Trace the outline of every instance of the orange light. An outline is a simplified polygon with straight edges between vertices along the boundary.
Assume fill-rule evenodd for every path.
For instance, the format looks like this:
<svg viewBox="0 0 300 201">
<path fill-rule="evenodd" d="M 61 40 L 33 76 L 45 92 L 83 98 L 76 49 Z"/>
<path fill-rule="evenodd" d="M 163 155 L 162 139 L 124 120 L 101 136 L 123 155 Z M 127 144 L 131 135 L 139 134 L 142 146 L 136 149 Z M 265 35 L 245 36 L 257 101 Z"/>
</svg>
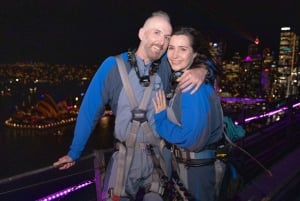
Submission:
<svg viewBox="0 0 300 201">
<path fill-rule="evenodd" d="M 256 40 L 255 38 L 254 42 L 257 46 L 259 43 L 260 42 L 258 37 L 256 37 Z"/>
</svg>

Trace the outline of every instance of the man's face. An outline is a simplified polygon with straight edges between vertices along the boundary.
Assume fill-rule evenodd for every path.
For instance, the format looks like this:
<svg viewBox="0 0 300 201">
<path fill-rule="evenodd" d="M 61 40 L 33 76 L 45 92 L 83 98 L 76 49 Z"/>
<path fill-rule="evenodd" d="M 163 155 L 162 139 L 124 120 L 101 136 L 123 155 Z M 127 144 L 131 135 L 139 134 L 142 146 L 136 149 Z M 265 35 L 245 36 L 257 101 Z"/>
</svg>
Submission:
<svg viewBox="0 0 300 201">
<path fill-rule="evenodd" d="M 168 46 L 172 30 L 170 23 L 163 18 L 159 17 L 151 19 L 143 28 L 140 29 L 139 36 L 141 40 L 141 46 L 143 49 L 144 58 L 145 62 L 154 61 L 160 58 L 165 52 Z"/>
</svg>

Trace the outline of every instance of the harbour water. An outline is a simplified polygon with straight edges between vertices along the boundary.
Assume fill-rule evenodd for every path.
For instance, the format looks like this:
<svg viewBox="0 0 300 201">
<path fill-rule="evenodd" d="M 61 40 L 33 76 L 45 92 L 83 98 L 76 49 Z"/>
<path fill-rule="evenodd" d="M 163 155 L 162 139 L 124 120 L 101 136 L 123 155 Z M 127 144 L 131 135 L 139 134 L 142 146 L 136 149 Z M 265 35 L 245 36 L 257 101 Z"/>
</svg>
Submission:
<svg viewBox="0 0 300 201">
<path fill-rule="evenodd" d="M 32 131 L 2 127 L 0 137 L 0 151 L 1 155 L 0 160 L 0 179 L 12 178 L 30 172 L 48 167 L 61 156 L 67 153 L 73 134 L 73 126 L 70 125 L 59 129 L 59 133 L 54 129 L 46 131 Z M 92 179 L 94 174 L 93 169 L 93 163 L 92 159 L 88 161 L 79 162 L 69 170 L 63 171 L 51 168 L 41 174 L 16 179 L 3 185 L 0 189 L 0 201 L 36 200 L 49 194 L 57 192 L 62 189 L 78 184 L 88 179 Z M 92 154 L 94 150 L 111 148 L 113 140 L 112 130 L 113 118 L 105 117 L 101 121 L 91 136 L 83 153 L 82 156 Z M 94 185 L 90 187 L 92 195 L 88 195 L 94 198 L 96 195 Z M 58 177 L 58 181 L 54 182 L 53 179 Z M 49 189 L 53 185 L 53 190 Z"/>
<path fill-rule="evenodd" d="M 18 176 L 26 174 L 30 172 L 52 166 L 52 163 L 68 151 L 73 135 L 74 124 L 67 125 L 48 129 L 31 129 L 9 128 L 4 125 L 4 121 L 8 119 L 17 105 L 22 104 L 22 100 L 29 95 L 24 88 L 24 93 L 15 94 L 8 96 L 0 96 L 0 151 L 1 155 L 0 160 L 0 180 L 4 180 L 14 178 L 13 180 L 0 185 L 0 201 L 25 201 L 37 200 L 49 194 L 57 191 L 77 184 L 89 178 L 93 178 L 93 165 L 92 161 L 82 162 L 78 162 L 71 170 L 61 171 L 49 168 L 49 170 L 39 174 L 19 178 Z M 90 138 L 82 155 L 83 156 L 93 153 L 94 150 L 111 148 L 113 140 L 113 127 L 114 119 L 110 116 L 104 116 L 100 121 Z M 56 98 L 67 92 L 73 97 L 79 94 L 84 90 L 85 86 L 78 87 L 73 83 L 54 88 L 50 86 L 44 86 L 47 91 L 57 92 Z M 94 185 L 84 190 L 90 189 L 86 194 L 84 200 L 89 200 L 89 196 L 93 199 L 96 195 Z M 69 90 L 76 87 L 75 91 Z M 30 100 L 37 98 L 32 96 Z M 68 200 L 67 196 L 64 200 Z"/>
</svg>

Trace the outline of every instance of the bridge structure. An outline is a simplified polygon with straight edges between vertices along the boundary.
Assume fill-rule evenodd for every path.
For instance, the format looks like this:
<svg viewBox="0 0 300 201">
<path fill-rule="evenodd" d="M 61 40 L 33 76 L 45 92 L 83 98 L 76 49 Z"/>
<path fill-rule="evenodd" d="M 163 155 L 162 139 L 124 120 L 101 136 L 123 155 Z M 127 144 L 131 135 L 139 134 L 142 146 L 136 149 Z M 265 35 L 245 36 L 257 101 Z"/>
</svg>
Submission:
<svg viewBox="0 0 300 201">
<path fill-rule="evenodd" d="M 260 113 L 253 112 L 254 108 L 246 103 L 241 104 L 242 110 L 233 115 L 229 111 L 234 111 L 230 109 L 224 113 L 226 115 L 231 115 L 236 122 L 244 127 L 247 132 L 245 137 L 235 142 L 236 147 L 231 148 L 229 163 L 233 166 L 225 176 L 226 185 L 222 190 L 223 196 L 221 201 L 271 201 L 287 200 L 292 201 L 298 192 L 295 189 L 299 186 L 300 178 L 300 160 L 298 160 L 300 152 L 300 102 L 298 96 L 285 100 L 267 108 L 261 105 L 265 109 L 260 109 Z M 57 167 L 50 166 L 24 173 L 0 180 L 0 186 L 2 190 L 0 197 L 12 197 L 18 194 L 20 198 L 24 192 L 39 191 L 40 186 L 56 186 L 57 191 L 46 192 L 35 199 L 40 201 L 61 200 L 59 201 L 78 200 L 81 195 L 83 199 L 93 201 L 101 201 L 101 194 L 100 190 L 103 184 L 103 177 L 105 173 L 105 168 L 113 149 L 94 150 L 96 151 L 79 159 L 76 166 L 67 172 L 57 171 Z M 28 186 L 25 182 L 29 180 L 36 181 Z M 263 102 L 258 101 L 260 105 Z"/>
</svg>

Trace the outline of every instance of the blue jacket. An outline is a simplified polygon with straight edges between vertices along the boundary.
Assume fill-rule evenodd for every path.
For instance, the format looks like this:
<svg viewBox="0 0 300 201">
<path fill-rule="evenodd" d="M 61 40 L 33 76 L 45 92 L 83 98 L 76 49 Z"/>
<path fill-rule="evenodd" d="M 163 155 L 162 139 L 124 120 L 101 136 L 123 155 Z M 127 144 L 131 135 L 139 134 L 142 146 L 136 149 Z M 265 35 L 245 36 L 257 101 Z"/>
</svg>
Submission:
<svg viewBox="0 0 300 201">
<path fill-rule="evenodd" d="M 171 121 L 167 115 L 167 110 L 164 110 L 159 113 L 155 114 L 155 122 L 157 131 L 162 138 L 171 143 L 187 149 L 187 150 L 197 152 L 203 150 L 206 146 L 217 142 L 222 138 L 223 128 L 222 110 L 219 98 L 213 87 L 209 84 L 204 83 L 194 94 L 178 92 L 169 106 L 173 111 L 175 113 L 176 121 Z"/>
<path fill-rule="evenodd" d="M 123 141 L 127 139 L 131 116 L 131 109 L 129 105 L 127 97 L 124 91 L 121 79 L 116 62 L 115 56 L 110 56 L 104 60 L 93 77 L 87 89 L 82 102 L 77 119 L 74 132 L 74 136 L 68 155 L 74 160 L 79 158 L 91 134 L 105 110 L 107 105 L 109 105 L 114 115 L 116 116 L 114 134 L 118 140 Z M 155 85 L 154 90 L 162 89 L 166 89 L 171 71 L 169 65 L 165 56 L 164 56 L 161 61 L 157 74 L 155 76 Z M 132 83 L 133 89 L 138 101 L 139 102 L 142 97 L 144 89 L 139 83 L 139 80 L 134 70 L 129 64 L 127 52 L 123 52 L 122 57 L 125 63 L 127 70 L 129 73 L 129 78 Z M 154 111 L 152 104 L 149 104 L 147 111 L 147 116 L 149 120 L 150 126 L 152 126 L 155 132 L 153 115 Z M 145 140 L 141 129 L 137 137 L 137 142 Z M 153 91 L 154 96 L 155 91 Z"/>
</svg>

